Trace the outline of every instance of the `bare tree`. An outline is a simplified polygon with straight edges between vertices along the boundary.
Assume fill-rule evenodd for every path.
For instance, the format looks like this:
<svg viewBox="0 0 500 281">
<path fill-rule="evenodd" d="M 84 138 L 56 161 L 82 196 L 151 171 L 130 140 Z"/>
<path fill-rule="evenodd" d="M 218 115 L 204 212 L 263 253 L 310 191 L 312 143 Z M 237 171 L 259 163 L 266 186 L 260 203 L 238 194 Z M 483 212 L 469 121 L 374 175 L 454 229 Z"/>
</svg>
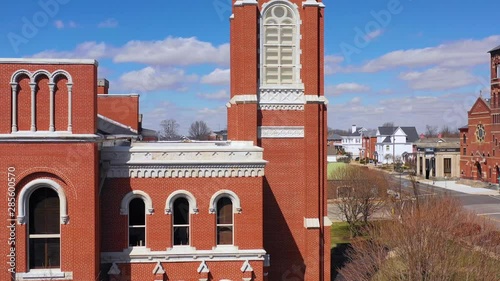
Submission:
<svg viewBox="0 0 500 281">
<path fill-rule="evenodd" d="M 450 128 L 448 125 L 444 125 L 441 127 L 440 134 L 443 137 L 459 137 L 460 135 L 458 129 L 454 128 L 455 129 Z"/>
<path fill-rule="evenodd" d="M 175 119 L 169 119 L 165 120 L 162 120 L 160 124 L 161 129 L 159 133 L 160 136 L 160 140 L 179 140 L 180 138 L 179 134 L 178 133 L 179 126 L 180 126 Z"/>
<path fill-rule="evenodd" d="M 394 122 L 386 122 L 382 124 L 382 127 L 395 127 L 395 126 Z"/>
<path fill-rule="evenodd" d="M 372 215 L 381 209 L 384 205 L 385 198 L 387 194 L 387 188 L 388 182 L 385 173 L 378 171 L 355 166 L 346 165 L 336 169 L 331 176 L 334 185 L 337 189 L 337 205 L 340 212 L 343 217 L 348 224 L 352 235 L 356 236 L 360 234 L 363 226 L 367 224 Z"/>
<path fill-rule="evenodd" d="M 427 125 L 426 126 L 425 137 L 429 138 L 433 137 L 437 137 L 438 126 Z"/>
<path fill-rule="evenodd" d="M 198 140 L 207 140 L 211 132 L 211 130 L 208 126 L 204 121 L 196 121 L 191 124 L 189 131 L 189 135 L 191 139 Z"/>
<path fill-rule="evenodd" d="M 457 199 L 448 198 L 432 198 L 421 202 L 421 206 L 418 210 L 415 205 L 408 205 L 402 215 L 406 218 L 402 220 L 393 220 L 373 227 L 369 230 L 368 239 L 354 241 L 352 249 L 348 253 L 348 258 L 351 262 L 341 269 L 340 273 L 346 281 L 391 280 L 431 280 L 435 281 L 488 280 L 499 280 L 500 272 L 498 265 L 500 258 L 500 233 L 487 219 L 479 217 L 467 211 L 462 207 Z"/>
</svg>

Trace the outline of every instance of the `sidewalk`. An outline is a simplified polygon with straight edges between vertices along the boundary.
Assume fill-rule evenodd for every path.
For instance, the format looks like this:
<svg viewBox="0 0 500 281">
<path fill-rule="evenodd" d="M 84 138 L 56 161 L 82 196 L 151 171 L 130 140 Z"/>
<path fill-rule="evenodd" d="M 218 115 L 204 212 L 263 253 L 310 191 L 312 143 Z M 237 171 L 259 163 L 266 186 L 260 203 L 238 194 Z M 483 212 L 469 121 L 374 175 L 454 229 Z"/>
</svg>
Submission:
<svg viewBox="0 0 500 281">
<path fill-rule="evenodd" d="M 417 179 L 419 182 L 449 190 L 451 190 L 468 194 L 481 195 L 500 195 L 500 193 L 498 190 L 483 188 L 476 187 L 472 187 L 467 185 L 455 183 L 457 182 L 452 180 L 450 181 L 435 181 L 418 178 Z"/>
</svg>

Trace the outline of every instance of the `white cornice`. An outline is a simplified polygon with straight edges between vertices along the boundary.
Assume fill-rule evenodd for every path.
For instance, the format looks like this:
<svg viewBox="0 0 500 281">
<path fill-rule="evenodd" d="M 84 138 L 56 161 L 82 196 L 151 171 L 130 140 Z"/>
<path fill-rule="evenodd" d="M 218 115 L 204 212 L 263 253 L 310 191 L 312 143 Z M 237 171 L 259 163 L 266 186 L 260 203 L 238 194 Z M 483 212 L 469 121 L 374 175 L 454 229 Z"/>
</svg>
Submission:
<svg viewBox="0 0 500 281">
<path fill-rule="evenodd" d="M 148 248 L 144 248 L 139 251 L 135 251 L 135 249 L 126 249 L 122 252 L 101 252 L 101 263 L 147 263 L 160 262 L 164 263 L 181 262 L 199 262 L 204 260 L 209 261 L 264 261 L 266 253 L 266 251 L 262 249 L 246 250 L 239 250 L 236 246 L 222 247 L 217 247 L 212 250 L 197 250 L 194 248 L 186 246 L 187 247 L 178 247 L 170 248 L 165 251 L 151 251 Z"/>
<path fill-rule="evenodd" d="M 239 0 L 234 3 L 235 8 L 236 7 L 238 6 L 253 5 L 258 5 L 258 2 L 255 0 Z"/>
<path fill-rule="evenodd" d="M 0 58 L 0 64 L 50 64 L 63 65 L 61 64 L 70 65 L 75 64 L 94 65 L 98 66 L 98 62 L 96 60 L 90 59 L 54 59 L 32 58 Z"/>
<path fill-rule="evenodd" d="M 93 134 L 71 134 L 70 132 L 62 131 L 51 132 L 47 131 L 38 131 L 34 132 L 28 131 L 20 131 L 9 134 L 0 134 L 0 142 L 62 142 L 69 141 L 67 142 L 83 141 L 87 142 L 90 141 L 97 141 L 103 139 L 102 136 L 97 135 Z"/>
<path fill-rule="evenodd" d="M 109 161 L 110 167 L 107 177 L 118 178 L 166 178 L 217 177 L 260 177 L 264 175 L 264 168 L 267 162 L 263 158 L 263 148 L 253 146 L 253 142 L 236 141 L 234 142 L 191 142 L 186 143 L 180 142 L 134 143 L 130 146 L 103 147 L 101 151 L 101 161 Z"/>
<path fill-rule="evenodd" d="M 258 129 L 258 138 L 303 138 L 304 136 L 304 127 L 302 126 L 259 126 Z"/>
<path fill-rule="evenodd" d="M 310 6 L 314 7 L 315 6 L 321 8 L 325 8 L 325 6 L 322 2 L 318 2 L 315 0 L 307 0 L 302 3 L 303 8 L 304 7 L 308 7 L 306 6 L 312 7 Z"/>
</svg>

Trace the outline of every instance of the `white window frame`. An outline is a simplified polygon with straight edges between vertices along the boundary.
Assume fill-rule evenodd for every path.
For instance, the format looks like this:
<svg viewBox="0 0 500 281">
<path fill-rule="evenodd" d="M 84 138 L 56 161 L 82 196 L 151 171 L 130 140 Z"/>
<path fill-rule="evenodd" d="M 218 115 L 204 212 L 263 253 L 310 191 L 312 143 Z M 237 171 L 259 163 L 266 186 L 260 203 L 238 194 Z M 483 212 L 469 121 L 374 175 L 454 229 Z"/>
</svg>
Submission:
<svg viewBox="0 0 500 281">
<path fill-rule="evenodd" d="M 301 53 L 300 44 L 301 34 L 300 36 L 301 23 L 298 11 L 297 5 L 293 4 L 288 1 L 278 0 L 265 3 L 262 7 L 262 11 L 260 21 L 260 37 L 260 84 L 262 88 L 271 87 L 283 87 L 298 88 L 303 87 L 300 75 L 301 69 L 300 57 Z M 266 43 L 265 39 L 266 35 L 266 15 L 268 11 L 277 6 L 281 6 L 290 11 L 294 17 L 292 20 L 293 24 L 289 25 L 294 28 L 294 32 L 291 46 L 292 48 L 292 79 L 291 83 L 282 83 L 281 72 L 281 65 L 278 61 L 278 79 L 277 83 L 268 84 L 266 77 L 266 67 L 265 60 L 266 52 L 265 47 Z M 278 43 L 275 45 L 278 49 L 282 46 L 279 42 L 280 35 L 281 35 L 278 23 Z M 278 51 L 278 59 L 280 62 L 280 51 Z"/>
<path fill-rule="evenodd" d="M 220 200 L 224 198 L 228 198 L 231 202 L 233 206 L 234 205 L 233 201 L 230 196 L 224 195 L 220 196 L 219 196 L 215 202 L 216 208 L 216 213 L 215 211 L 216 217 L 216 244 L 218 247 L 223 246 L 221 247 L 228 246 L 232 246 L 236 243 L 234 243 L 235 239 L 235 217 L 234 206 L 231 213 L 232 218 L 231 219 L 232 223 L 230 224 L 221 224 L 217 223 L 218 210 L 217 209 L 217 204 Z M 221 227 L 229 227 L 227 226 L 231 227 L 231 244 L 221 244 L 217 243 L 218 228 Z"/>
<path fill-rule="evenodd" d="M 62 239 L 61 235 L 62 229 L 59 223 L 59 234 L 30 234 L 29 227 L 30 229 L 29 220 L 29 215 L 27 221 L 27 238 L 26 251 L 28 254 L 28 260 L 27 258 L 28 268 L 29 272 L 36 272 L 40 273 L 54 271 L 60 271 L 62 264 Z M 30 250 L 30 245 L 31 239 L 39 239 L 37 238 L 44 239 L 59 238 L 59 267 L 49 268 L 31 268 L 30 259 L 31 261 Z M 60 208 L 59 212 L 61 213 L 61 200 L 58 191 L 53 186 L 47 185 L 40 185 L 31 190 L 27 198 L 27 208 L 28 206 L 27 214 L 29 214 L 29 201 L 31 196 L 35 191 L 39 189 L 48 188 L 54 190 L 58 195 L 59 200 Z"/>
<path fill-rule="evenodd" d="M 191 245 L 192 219 L 192 214 L 198 214 L 199 210 L 197 206 L 197 202 L 196 199 L 192 193 L 186 190 L 177 190 L 170 194 L 166 201 L 165 206 L 165 214 L 170 215 L 173 215 L 173 205 L 175 201 L 179 198 L 184 198 L 188 201 L 189 205 L 189 216 L 190 214 L 189 223 L 189 241 L 188 245 L 174 245 L 173 227 L 175 227 L 174 222 L 174 217 L 172 216 L 172 222 L 171 226 L 172 232 L 172 247 L 186 247 Z"/>
<path fill-rule="evenodd" d="M 145 215 L 144 221 L 144 225 L 135 225 L 131 226 L 130 223 L 130 212 L 127 212 L 127 238 L 127 242 L 128 248 L 146 248 L 147 240 L 147 209 L 146 202 L 143 197 L 137 196 L 132 198 L 131 198 L 128 203 L 128 207 L 129 206 L 133 199 L 138 199 L 143 201 L 145 206 L 144 205 L 145 209 L 144 211 Z M 130 246 L 130 228 L 144 228 L 144 245 L 140 246 Z"/>
<path fill-rule="evenodd" d="M 500 79 L 500 63 L 496 65 L 496 78 L 499 79 Z"/>
</svg>

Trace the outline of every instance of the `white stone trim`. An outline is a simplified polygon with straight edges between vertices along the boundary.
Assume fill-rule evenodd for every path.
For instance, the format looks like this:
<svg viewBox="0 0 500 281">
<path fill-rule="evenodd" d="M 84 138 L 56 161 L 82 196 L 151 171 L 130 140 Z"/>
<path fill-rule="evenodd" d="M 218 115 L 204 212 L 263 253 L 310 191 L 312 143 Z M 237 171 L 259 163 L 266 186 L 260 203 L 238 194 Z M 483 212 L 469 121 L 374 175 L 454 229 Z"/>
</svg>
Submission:
<svg viewBox="0 0 500 281">
<path fill-rule="evenodd" d="M 333 223 L 328 216 L 324 216 L 323 221 L 324 226 L 327 226 L 328 227 L 332 225 Z"/>
<path fill-rule="evenodd" d="M 242 272 L 243 273 L 248 272 L 252 272 L 254 271 L 248 260 L 245 260 L 245 261 L 240 269 Z"/>
<path fill-rule="evenodd" d="M 264 176 L 264 168 L 265 164 L 250 165 L 241 163 L 227 164 L 225 165 L 221 164 L 205 165 L 202 163 L 194 163 L 191 165 L 149 165 L 145 166 L 141 165 L 117 166 L 112 166 L 107 173 L 107 177 L 112 178 L 218 178 L 241 177 L 260 177 Z"/>
<path fill-rule="evenodd" d="M 258 110 L 259 109 L 260 110 L 279 111 L 277 110 L 288 111 L 303 111 L 304 109 L 304 105 L 283 104 L 282 104 L 259 104 Z"/>
<path fill-rule="evenodd" d="M 258 101 L 257 95 L 234 95 L 226 105 L 227 108 L 229 108 L 233 105 L 238 104 L 255 103 L 259 102 Z"/>
<path fill-rule="evenodd" d="M 73 278 L 73 272 L 63 272 L 59 269 L 32 269 L 28 272 L 16 272 L 15 275 L 15 280 L 72 280 Z"/>
<path fill-rule="evenodd" d="M 107 273 L 109 275 L 118 275 L 122 272 L 121 271 L 117 265 L 116 263 L 112 263 L 112 265 L 110 269 Z"/>
<path fill-rule="evenodd" d="M 236 247 L 228 247 L 209 250 L 196 250 L 196 248 L 191 247 L 187 247 L 182 251 L 177 250 L 177 247 L 167 249 L 164 251 L 152 251 L 148 248 L 143 249 L 140 251 L 131 251 L 131 249 L 125 249 L 121 252 L 101 252 L 101 263 L 148 263 L 157 262 L 168 263 L 189 262 L 214 261 L 264 261 L 266 255 L 266 251 L 262 249 L 253 249 L 241 250 Z"/>
<path fill-rule="evenodd" d="M 101 151 L 101 160 L 110 162 L 110 167 L 107 176 L 111 178 L 184 178 L 219 177 L 259 177 L 264 176 L 264 168 L 267 162 L 263 158 L 263 149 L 255 146 L 250 142 L 169 142 L 147 143 L 136 142 L 129 146 L 103 147 Z"/>
<path fill-rule="evenodd" d="M 304 218 L 304 227 L 307 229 L 319 229 L 320 227 L 320 222 L 318 218 Z"/>
<path fill-rule="evenodd" d="M 83 64 L 98 65 L 98 61 L 91 59 L 48 59 L 32 58 L 0 58 L 0 64 L 55 64 L 59 65 L 78 64 Z"/>
<path fill-rule="evenodd" d="M 123 215 L 128 215 L 129 213 L 129 205 L 130 201 L 136 198 L 140 198 L 144 200 L 146 210 L 145 211 L 146 214 L 151 215 L 155 212 L 153 206 L 152 201 L 149 195 L 143 191 L 139 190 L 133 190 L 125 195 L 122 200 L 121 203 L 120 214 Z"/>
<path fill-rule="evenodd" d="M 209 273 L 210 271 L 208 267 L 208 265 L 207 265 L 205 260 L 203 260 L 200 264 L 198 268 L 197 267 L 197 272 L 200 273 Z"/>
<path fill-rule="evenodd" d="M 54 93 L 55 79 L 59 76 L 64 76 L 68 80 L 67 84 L 68 92 L 68 126 L 67 131 L 72 133 L 72 92 L 73 80 L 71 75 L 66 71 L 61 69 L 57 70 L 52 73 L 44 69 L 38 70 L 33 73 L 24 69 L 20 69 L 12 74 L 10 84 L 13 92 L 12 105 L 12 133 L 17 132 L 17 98 L 15 97 L 17 94 L 18 77 L 22 75 L 26 75 L 30 78 L 31 98 L 31 124 L 30 131 L 34 133 L 37 131 L 36 124 L 36 95 L 37 77 L 41 75 L 47 76 L 49 80 L 48 85 L 50 91 L 49 112 L 49 126 L 48 131 L 52 132 L 55 130 L 54 123 L 55 114 L 54 107 Z"/>
<path fill-rule="evenodd" d="M 173 192 L 169 195 L 169 196 L 166 201 L 165 208 L 165 214 L 171 215 L 172 214 L 173 206 L 174 201 L 179 198 L 184 198 L 188 201 L 189 205 L 189 210 L 190 214 L 197 214 L 199 210 L 197 206 L 196 199 L 193 194 L 188 191 L 184 190 L 178 190 Z"/>
<path fill-rule="evenodd" d="M 231 199 L 233 207 L 233 214 L 238 214 L 242 212 L 242 210 L 240 200 L 236 193 L 230 190 L 220 190 L 215 193 L 212 196 L 210 200 L 209 211 L 210 214 L 215 214 L 216 212 L 217 206 L 217 202 L 220 198 L 224 197 L 228 197 Z"/>
<path fill-rule="evenodd" d="M 48 179 L 37 179 L 32 181 L 31 181 L 24 186 L 19 194 L 18 213 L 17 219 L 19 224 L 26 224 L 26 219 L 28 211 L 29 198 L 33 192 L 40 188 L 50 188 L 57 192 L 59 198 L 60 210 L 60 224 L 68 224 L 69 218 L 67 211 L 67 201 L 65 193 L 62 187 L 56 182 L 52 180 Z"/>
<path fill-rule="evenodd" d="M 152 272 L 154 276 L 155 275 L 161 275 L 165 274 L 165 271 L 160 262 L 158 261 L 155 267 Z"/>
<path fill-rule="evenodd" d="M 259 126 L 258 129 L 258 138 L 304 138 L 305 133 L 304 130 L 304 126 Z"/>
<path fill-rule="evenodd" d="M 313 7 L 315 6 L 321 8 L 325 8 L 325 5 L 321 2 L 317 2 L 317 0 L 307 0 L 303 2 L 302 6 L 305 7 L 311 6 Z"/>
<path fill-rule="evenodd" d="M 10 134 L 0 134 L 0 142 L 59 142 L 76 142 L 83 141 L 87 142 L 92 141 L 99 141 L 104 138 L 101 136 L 93 134 L 72 134 L 66 131 L 56 131 L 52 132 L 48 131 L 38 131 L 34 132 L 28 131 L 17 131 Z"/>
<path fill-rule="evenodd" d="M 295 21 L 296 30 L 297 34 L 295 34 L 295 48 L 296 52 L 295 54 L 294 81 L 294 85 L 298 87 L 304 87 L 301 78 L 301 71 L 302 67 L 300 58 L 302 53 L 301 45 L 300 42 L 302 38 L 301 33 L 301 26 L 302 22 L 300 17 L 299 8 L 296 4 L 289 1 L 283 0 L 273 0 L 267 2 L 263 4 L 261 10 L 260 23 L 260 67 L 261 87 L 266 87 L 281 86 L 279 85 L 268 85 L 264 83 L 264 54 L 265 56 L 264 47 L 264 38 L 265 34 L 264 29 L 264 23 L 263 16 L 266 14 L 267 10 L 271 8 L 275 5 L 283 5 L 289 7 L 294 13 L 295 17 Z"/>
<path fill-rule="evenodd" d="M 312 95 L 305 95 L 306 104 L 307 103 L 316 103 L 323 104 L 327 105 L 329 103 L 328 99 L 324 96 Z"/>
<path fill-rule="evenodd" d="M 258 2 L 255 0 L 239 0 L 234 3 L 234 5 L 235 7 L 247 5 L 258 5 Z"/>
</svg>

